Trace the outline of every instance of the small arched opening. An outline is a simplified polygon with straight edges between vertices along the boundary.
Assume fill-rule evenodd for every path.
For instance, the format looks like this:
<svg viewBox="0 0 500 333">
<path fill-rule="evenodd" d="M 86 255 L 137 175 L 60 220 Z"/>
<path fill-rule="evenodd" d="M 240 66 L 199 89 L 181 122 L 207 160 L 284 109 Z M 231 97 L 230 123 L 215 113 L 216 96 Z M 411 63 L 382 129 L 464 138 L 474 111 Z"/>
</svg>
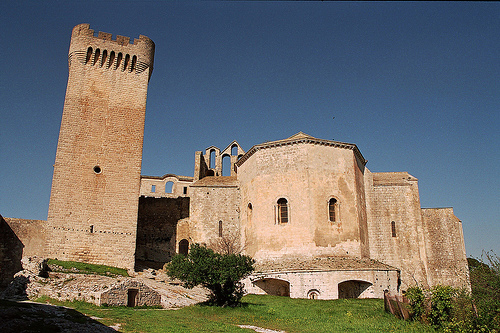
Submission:
<svg viewBox="0 0 500 333">
<path fill-rule="evenodd" d="M 183 254 L 183 255 L 187 256 L 189 251 L 189 241 L 186 239 L 182 239 L 179 243 L 179 254 Z"/>
<path fill-rule="evenodd" d="M 308 291 L 307 296 L 308 299 L 318 299 L 318 298 L 320 294 L 320 292 L 316 289 L 312 289 Z"/>
<path fill-rule="evenodd" d="M 338 298 L 340 299 L 357 298 L 362 297 L 363 292 L 364 292 L 373 284 L 365 281 L 355 280 L 348 280 L 338 284 Z"/>
</svg>

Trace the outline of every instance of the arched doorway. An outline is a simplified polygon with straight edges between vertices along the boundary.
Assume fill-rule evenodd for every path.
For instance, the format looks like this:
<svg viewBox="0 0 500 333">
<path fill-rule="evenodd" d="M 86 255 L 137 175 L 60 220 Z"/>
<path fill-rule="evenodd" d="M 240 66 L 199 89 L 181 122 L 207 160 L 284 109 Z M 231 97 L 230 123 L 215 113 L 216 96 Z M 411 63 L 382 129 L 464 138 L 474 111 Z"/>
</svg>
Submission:
<svg viewBox="0 0 500 333">
<path fill-rule="evenodd" d="M 182 254 L 187 256 L 189 251 L 189 241 L 185 239 L 182 239 L 179 243 L 179 254 Z"/>
<path fill-rule="evenodd" d="M 267 295 L 283 296 L 290 297 L 290 283 L 287 281 L 278 279 L 268 278 L 258 280 L 254 282 L 254 285 L 258 287 L 264 291 Z"/>
<path fill-rule="evenodd" d="M 348 280 L 338 284 L 338 298 L 341 299 L 356 298 L 360 297 L 362 293 L 370 287 L 372 283 L 364 281 L 354 280 Z"/>
</svg>

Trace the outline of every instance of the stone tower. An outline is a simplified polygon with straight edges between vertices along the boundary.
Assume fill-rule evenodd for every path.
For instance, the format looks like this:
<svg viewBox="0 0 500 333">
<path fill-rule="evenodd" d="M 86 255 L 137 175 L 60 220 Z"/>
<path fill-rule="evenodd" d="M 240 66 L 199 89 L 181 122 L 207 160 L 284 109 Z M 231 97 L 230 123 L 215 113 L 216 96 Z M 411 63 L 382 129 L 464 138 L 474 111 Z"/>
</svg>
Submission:
<svg viewBox="0 0 500 333">
<path fill-rule="evenodd" d="M 136 245 L 136 233 L 146 101 L 148 84 L 153 68 L 154 44 L 152 40 L 142 35 L 131 44 L 129 37 L 117 36 L 114 41 L 111 34 L 99 32 L 96 38 L 88 24 L 80 24 L 73 28 L 69 52 L 69 75 L 55 163 L 48 217 L 48 238 L 47 255 L 54 258 L 129 268 L 133 268 Z"/>
</svg>

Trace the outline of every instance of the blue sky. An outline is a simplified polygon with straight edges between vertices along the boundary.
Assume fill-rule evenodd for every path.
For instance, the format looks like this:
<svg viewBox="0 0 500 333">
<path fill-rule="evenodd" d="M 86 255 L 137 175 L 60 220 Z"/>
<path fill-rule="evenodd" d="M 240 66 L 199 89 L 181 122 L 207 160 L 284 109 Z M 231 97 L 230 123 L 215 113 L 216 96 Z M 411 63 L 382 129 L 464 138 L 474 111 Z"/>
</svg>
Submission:
<svg viewBox="0 0 500 333">
<path fill-rule="evenodd" d="M 455 215 L 462 220 L 468 255 L 479 257 L 483 249 L 500 253 L 500 184 L 498 175 L 500 158 L 500 3 L 344 2 L 226 2 L 102 1 L 3 1 L 0 5 L 0 25 L 2 33 L 0 91 L 0 214 L 7 217 L 46 219 L 54 160 L 67 80 L 67 55 L 72 27 L 81 23 L 89 23 L 92 29 L 137 38 L 141 33 L 156 42 L 155 65 L 148 92 L 142 172 L 146 175 L 178 174 L 193 176 L 194 152 L 213 145 L 223 148 L 236 139 L 245 150 L 264 141 L 283 139 L 301 131 L 319 138 L 355 143 L 368 161 L 367 167 L 373 172 L 407 171 L 418 179 L 422 207 L 454 207 Z"/>
</svg>

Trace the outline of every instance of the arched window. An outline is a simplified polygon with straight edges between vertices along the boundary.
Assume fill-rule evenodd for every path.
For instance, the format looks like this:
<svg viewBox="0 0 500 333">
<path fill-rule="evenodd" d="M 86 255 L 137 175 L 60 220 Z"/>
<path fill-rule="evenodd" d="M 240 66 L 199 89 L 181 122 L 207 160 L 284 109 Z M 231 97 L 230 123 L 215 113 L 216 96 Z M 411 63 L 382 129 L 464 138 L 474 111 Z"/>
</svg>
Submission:
<svg viewBox="0 0 500 333">
<path fill-rule="evenodd" d="M 329 201 L 328 206 L 329 217 L 329 221 L 334 222 L 338 221 L 337 217 L 338 211 L 337 213 L 338 208 L 337 201 L 335 198 L 331 198 Z"/>
<path fill-rule="evenodd" d="M 101 49 L 97 48 L 94 55 L 94 59 L 93 60 L 92 65 L 94 65 L 98 62 L 100 55 L 100 50 Z"/>
<path fill-rule="evenodd" d="M 213 150 L 210 150 L 209 161 L 209 168 L 214 169 L 216 164 L 216 153 L 215 149 L 211 149 Z"/>
<path fill-rule="evenodd" d="M 278 224 L 287 223 L 288 223 L 289 218 L 288 217 L 288 203 L 286 199 L 284 198 L 280 198 L 277 202 L 277 212 Z"/>
<path fill-rule="evenodd" d="M 107 57 L 108 55 L 107 50 L 104 50 L 102 54 L 101 61 L 99 66 L 101 67 L 106 63 Z"/>
<path fill-rule="evenodd" d="M 173 193 L 173 183 L 172 181 L 168 181 L 165 185 L 165 193 Z"/>
<path fill-rule="evenodd" d="M 223 235 L 223 228 L 222 221 L 219 221 L 218 224 L 218 229 L 219 237 L 222 237 Z"/>
<path fill-rule="evenodd" d="M 91 59 L 93 51 L 92 47 L 89 47 L 87 50 L 86 58 L 85 63 L 86 65 Z"/>
<path fill-rule="evenodd" d="M 224 154 L 222 158 L 222 176 L 231 176 L 231 158 L 229 155 L 225 154 Z"/>
<path fill-rule="evenodd" d="M 189 249 L 189 243 L 187 239 L 182 239 L 179 243 L 179 254 L 188 255 Z"/>
<path fill-rule="evenodd" d="M 395 221 L 392 221 L 391 224 L 391 229 L 392 237 L 396 237 L 396 228 Z"/>
<path fill-rule="evenodd" d="M 307 293 L 307 298 L 310 299 L 317 299 L 320 294 L 319 290 L 313 289 L 311 290 Z"/>
<path fill-rule="evenodd" d="M 231 155 L 234 156 L 238 155 L 238 147 L 235 143 L 231 148 Z"/>
</svg>

